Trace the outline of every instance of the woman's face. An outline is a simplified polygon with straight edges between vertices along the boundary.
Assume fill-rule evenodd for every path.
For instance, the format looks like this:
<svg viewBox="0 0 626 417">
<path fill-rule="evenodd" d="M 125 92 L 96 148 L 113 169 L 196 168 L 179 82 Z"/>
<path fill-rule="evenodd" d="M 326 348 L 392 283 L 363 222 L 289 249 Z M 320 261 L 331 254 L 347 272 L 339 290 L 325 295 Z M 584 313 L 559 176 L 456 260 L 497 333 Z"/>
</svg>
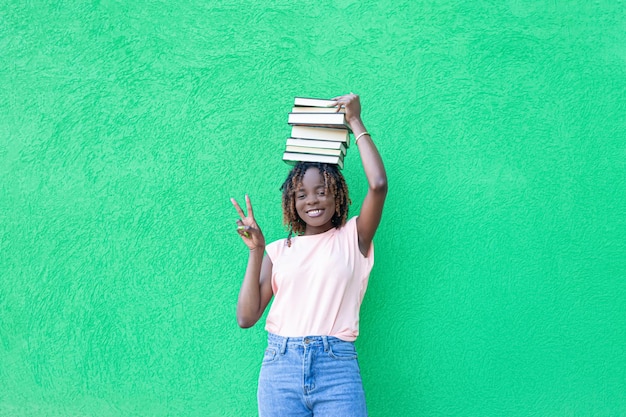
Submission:
<svg viewBox="0 0 626 417">
<path fill-rule="evenodd" d="M 309 235 L 322 233 L 333 228 L 332 219 L 335 213 L 335 200 L 334 195 L 330 195 L 324 184 L 324 180 L 318 169 L 312 167 L 307 170 L 302 179 L 300 186 L 295 192 L 295 204 L 297 213 L 302 220 L 306 223 L 305 235 Z"/>
</svg>

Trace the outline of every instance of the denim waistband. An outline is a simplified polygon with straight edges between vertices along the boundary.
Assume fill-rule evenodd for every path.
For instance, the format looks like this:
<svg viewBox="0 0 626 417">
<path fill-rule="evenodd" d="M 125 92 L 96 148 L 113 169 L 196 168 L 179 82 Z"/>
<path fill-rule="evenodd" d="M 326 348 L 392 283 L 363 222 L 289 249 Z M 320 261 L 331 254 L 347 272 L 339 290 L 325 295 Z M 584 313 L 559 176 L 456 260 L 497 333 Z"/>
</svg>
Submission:
<svg viewBox="0 0 626 417">
<path fill-rule="evenodd" d="M 281 353 L 284 353 L 287 345 L 308 346 L 323 346 L 325 351 L 328 351 L 329 345 L 337 343 L 354 343 L 352 342 L 347 342 L 333 336 L 314 336 L 292 337 L 284 337 L 272 333 L 268 333 L 268 343 L 280 347 Z"/>
</svg>

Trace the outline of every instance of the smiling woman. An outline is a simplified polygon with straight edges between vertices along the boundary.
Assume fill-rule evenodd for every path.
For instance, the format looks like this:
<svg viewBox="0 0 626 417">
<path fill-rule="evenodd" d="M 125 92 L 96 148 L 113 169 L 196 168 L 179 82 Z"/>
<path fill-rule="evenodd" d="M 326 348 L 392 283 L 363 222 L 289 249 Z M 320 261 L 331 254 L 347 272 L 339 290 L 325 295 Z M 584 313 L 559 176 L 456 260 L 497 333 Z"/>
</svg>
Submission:
<svg viewBox="0 0 626 417">
<path fill-rule="evenodd" d="M 306 170 L 305 175 L 302 177 L 301 186 L 296 193 L 296 210 L 299 216 L 308 226 L 305 230 L 305 235 L 322 233 L 332 228 L 333 226 L 332 220 L 335 215 L 335 196 L 328 192 L 324 179 L 317 168 L 311 168 Z"/>
<path fill-rule="evenodd" d="M 387 191 L 386 173 L 380 156 L 360 117 L 361 108 L 358 95 L 350 94 L 334 99 L 338 108 L 344 107 L 346 116 L 355 137 L 369 186 L 359 215 L 348 219 L 349 194 L 345 179 L 335 165 L 300 162 L 291 170 L 281 188 L 283 195 L 283 220 L 289 231 L 288 237 L 265 245 L 265 239 L 254 217 L 250 198 L 246 196 L 246 214 L 233 198 L 233 204 L 239 215 L 237 231 L 249 249 L 248 263 L 237 304 L 237 319 L 240 327 L 251 327 L 258 321 L 273 296 L 274 300 L 267 317 L 268 345 L 261 367 L 258 390 L 259 412 L 260 417 L 293 415 L 304 416 L 367 416 L 365 399 L 354 342 L 359 334 L 359 312 L 374 261 L 373 237 L 380 222 Z"/>
<path fill-rule="evenodd" d="M 292 170 L 282 186 L 284 222 L 290 229 L 287 245 L 291 245 L 291 237 L 292 233 L 308 235 L 323 232 L 333 227 L 340 227 L 346 222 L 348 214 L 348 207 L 350 203 L 347 186 L 344 178 L 334 165 L 315 163 L 299 163 Z"/>
</svg>

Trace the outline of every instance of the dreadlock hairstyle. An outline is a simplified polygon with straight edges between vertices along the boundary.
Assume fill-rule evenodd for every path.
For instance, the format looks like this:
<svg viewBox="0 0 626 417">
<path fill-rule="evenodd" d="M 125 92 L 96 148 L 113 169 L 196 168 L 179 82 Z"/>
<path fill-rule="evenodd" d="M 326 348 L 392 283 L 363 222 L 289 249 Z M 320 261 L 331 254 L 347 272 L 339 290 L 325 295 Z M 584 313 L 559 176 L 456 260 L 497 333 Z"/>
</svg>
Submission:
<svg viewBox="0 0 626 417">
<path fill-rule="evenodd" d="M 340 227 L 344 225 L 347 220 L 350 201 L 348 191 L 347 185 L 343 176 L 339 171 L 336 165 L 312 162 L 298 162 L 290 172 L 285 181 L 280 188 L 282 192 L 283 224 L 289 229 L 289 233 L 286 244 L 291 247 L 291 238 L 293 234 L 299 235 L 304 233 L 306 224 L 299 216 L 296 211 L 295 196 L 296 191 L 300 186 L 304 175 L 309 168 L 317 168 L 322 176 L 327 192 L 335 197 L 335 212 L 331 220 L 333 227 Z"/>
</svg>

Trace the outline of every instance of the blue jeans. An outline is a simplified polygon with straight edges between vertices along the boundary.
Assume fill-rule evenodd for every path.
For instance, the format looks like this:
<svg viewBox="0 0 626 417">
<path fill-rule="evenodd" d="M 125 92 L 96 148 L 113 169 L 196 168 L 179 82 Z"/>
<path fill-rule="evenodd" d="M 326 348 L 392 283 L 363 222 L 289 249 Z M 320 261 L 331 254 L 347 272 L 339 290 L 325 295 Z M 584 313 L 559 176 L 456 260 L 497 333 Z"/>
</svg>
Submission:
<svg viewBox="0 0 626 417">
<path fill-rule="evenodd" d="M 362 417 L 367 416 L 364 392 L 354 343 L 344 341 L 334 337 L 318 336 L 287 338 L 269 333 L 268 338 L 268 346 L 265 352 L 259 378 L 258 393 L 259 417 L 278 416 L 282 417 L 301 416 L 330 417 Z"/>
</svg>

